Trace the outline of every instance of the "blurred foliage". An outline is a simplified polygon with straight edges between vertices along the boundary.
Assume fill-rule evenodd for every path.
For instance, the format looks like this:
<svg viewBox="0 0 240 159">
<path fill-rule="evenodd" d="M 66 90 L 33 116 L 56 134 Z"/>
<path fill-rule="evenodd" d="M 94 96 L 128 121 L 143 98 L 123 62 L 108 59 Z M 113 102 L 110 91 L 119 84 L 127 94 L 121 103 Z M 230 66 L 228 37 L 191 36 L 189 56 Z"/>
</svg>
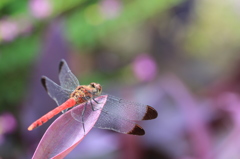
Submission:
<svg viewBox="0 0 240 159">
<path fill-rule="evenodd" d="M 25 15 L 26 17 L 28 10 L 28 0 L 17 1 L 15 0 L 1 0 L 0 5 L 0 16 L 15 17 L 17 17 L 21 15 Z"/>
<path fill-rule="evenodd" d="M 144 0 L 139 0 L 137 1 L 126 2 L 123 4 L 118 4 L 124 6 L 121 11 L 122 13 L 114 19 L 106 19 L 100 12 L 100 4 L 98 3 L 91 4 L 83 9 L 84 10 L 77 11 L 70 16 L 67 20 L 67 36 L 71 39 L 74 44 L 82 49 L 82 48 L 86 47 L 90 48 L 94 47 L 94 44 L 99 43 L 105 36 L 109 36 L 109 32 L 113 38 L 120 33 L 120 34 L 124 34 L 128 28 L 134 28 L 150 18 L 151 17 L 165 10 L 170 7 L 178 1 L 174 0 L 169 1 L 163 0 L 165 1 L 154 0 L 150 3 Z M 141 14 L 141 12 L 145 14 Z"/>
<path fill-rule="evenodd" d="M 196 6 L 197 13 L 194 18 L 192 25 L 190 25 L 186 42 L 186 49 L 194 56 L 209 58 L 209 60 L 213 60 L 217 58 L 220 58 L 216 55 L 222 54 L 220 59 L 231 58 L 234 54 L 229 56 L 229 52 L 234 52 L 235 50 L 230 49 L 235 49 L 239 46 L 238 42 L 240 39 L 240 32 L 238 28 L 240 27 L 240 20 L 236 20 L 240 17 L 236 6 L 235 11 L 233 7 L 229 2 L 225 2 L 219 3 L 215 0 L 211 1 L 203 0 L 200 4 Z M 238 55 L 238 52 L 234 53 Z M 211 6 L 214 5 L 214 7 Z"/>
<path fill-rule="evenodd" d="M 20 100 L 23 96 L 27 88 L 24 86 L 26 86 L 28 81 L 27 80 L 30 76 L 30 66 L 33 65 L 33 60 L 36 55 L 39 43 L 39 39 L 33 36 L 29 36 L 31 37 L 22 37 L 10 43 L 3 45 L 0 46 L 1 53 L 0 56 L 0 89 L 1 87 L 0 92 L 1 96 L 0 101 L 1 105 L 0 110 L 13 109 L 12 106 L 19 107 L 21 103 L 15 103 Z"/>
</svg>

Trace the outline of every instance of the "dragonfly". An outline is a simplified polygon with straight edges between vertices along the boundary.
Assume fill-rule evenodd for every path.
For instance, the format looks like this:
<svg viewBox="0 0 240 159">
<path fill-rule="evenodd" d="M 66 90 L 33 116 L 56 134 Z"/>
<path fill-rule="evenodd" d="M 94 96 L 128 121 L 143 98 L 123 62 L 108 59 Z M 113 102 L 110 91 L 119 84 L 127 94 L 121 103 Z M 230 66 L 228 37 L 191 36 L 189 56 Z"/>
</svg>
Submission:
<svg viewBox="0 0 240 159">
<path fill-rule="evenodd" d="M 84 130 L 84 120 L 89 112 L 99 110 L 101 111 L 100 115 L 97 121 L 94 126 L 101 129 L 107 129 L 115 131 L 121 133 L 125 134 L 138 135 L 144 135 L 145 133 L 144 129 L 135 122 L 143 120 L 149 120 L 157 118 L 158 114 L 156 110 L 151 106 L 133 102 L 122 99 L 108 94 L 106 103 L 102 109 L 98 108 L 98 101 L 95 100 L 95 98 L 107 93 L 102 93 L 102 87 L 100 84 L 93 82 L 88 85 L 80 85 L 78 80 L 68 67 L 67 63 L 63 58 L 59 65 L 59 76 L 60 86 L 44 75 L 41 79 L 41 82 L 50 97 L 56 102 L 58 106 L 31 124 L 28 128 L 29 132 L 45 123 L 53 117 L 61 112 L 64 113 L 70 109 L 82 103 L 92 103 L 90 104 L 85 104 L 84 109 L 80 112 L 74 111 L 74 108 L 71 112 L 71 116 L 76 120 L 82 123 Z"/>
</svg>

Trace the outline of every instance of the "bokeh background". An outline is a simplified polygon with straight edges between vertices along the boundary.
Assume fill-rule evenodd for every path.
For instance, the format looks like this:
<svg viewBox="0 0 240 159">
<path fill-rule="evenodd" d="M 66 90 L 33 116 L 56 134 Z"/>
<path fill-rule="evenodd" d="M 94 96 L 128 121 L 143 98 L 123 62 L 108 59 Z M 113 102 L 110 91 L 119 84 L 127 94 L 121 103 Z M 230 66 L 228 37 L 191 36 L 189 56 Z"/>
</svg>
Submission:
<svg viewBox="0 0 240 159">
<path fill-rule="evenodd" d="M 236 0 L 149 0 L 91 0 L 87 1 L 79 0 L 24 0 L 20 1 L 8 0 L 0 0 L 0 159 L 20 159 L 31 158 L 39 141 L 52 120 L 32 132 L 28 132 L 27 128 L 31 123 L 56 106 L 54 102 L 47 94 L 41 85 L 40 78 L 44 74 L 58 83 L 58 65 L 61 59 L 65 59 L 82 84 L 93 82 L 101 83 L 105 92 L 116 96 L 150 105 L 158 110 L 159 116 L 156 120 L 140 122 L 147 134 L 142 137 L 120 134 L 105 130 L 93 129 L 74 151 L 68 155 L 66 159 L 160 159 L 240 159 L 240 52 L 240 2 Z"/>
</svg>

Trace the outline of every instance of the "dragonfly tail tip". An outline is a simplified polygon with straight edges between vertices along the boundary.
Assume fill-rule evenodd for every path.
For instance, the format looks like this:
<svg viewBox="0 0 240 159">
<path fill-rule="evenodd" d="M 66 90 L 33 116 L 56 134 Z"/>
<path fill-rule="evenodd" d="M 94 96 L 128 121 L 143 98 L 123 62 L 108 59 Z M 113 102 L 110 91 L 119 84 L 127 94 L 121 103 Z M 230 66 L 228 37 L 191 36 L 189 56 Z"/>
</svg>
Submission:
<svg viewBox="0 0 240 159">
<path fill-rule="evenodd" d="M 32 131 L 33 129 L 32 125 L 31 127 L 30 125 L 28 128 L 28 131 Z"/>
</svg>

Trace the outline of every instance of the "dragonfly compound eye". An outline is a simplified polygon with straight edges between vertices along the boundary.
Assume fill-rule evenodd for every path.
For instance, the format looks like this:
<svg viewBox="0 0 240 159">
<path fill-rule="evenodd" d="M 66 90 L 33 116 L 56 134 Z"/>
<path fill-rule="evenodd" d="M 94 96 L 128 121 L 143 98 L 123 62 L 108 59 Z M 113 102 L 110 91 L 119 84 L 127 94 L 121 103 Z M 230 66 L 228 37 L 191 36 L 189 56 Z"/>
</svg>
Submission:
<svg viewBox="0 0 240 159">
<path fill-rule="evenodd" d="M 91 83 L 91 85 L 90 83 L 91 87 L 96 88 L 95 84 L 96 85 L 95 83 Z"/>
</svg>

